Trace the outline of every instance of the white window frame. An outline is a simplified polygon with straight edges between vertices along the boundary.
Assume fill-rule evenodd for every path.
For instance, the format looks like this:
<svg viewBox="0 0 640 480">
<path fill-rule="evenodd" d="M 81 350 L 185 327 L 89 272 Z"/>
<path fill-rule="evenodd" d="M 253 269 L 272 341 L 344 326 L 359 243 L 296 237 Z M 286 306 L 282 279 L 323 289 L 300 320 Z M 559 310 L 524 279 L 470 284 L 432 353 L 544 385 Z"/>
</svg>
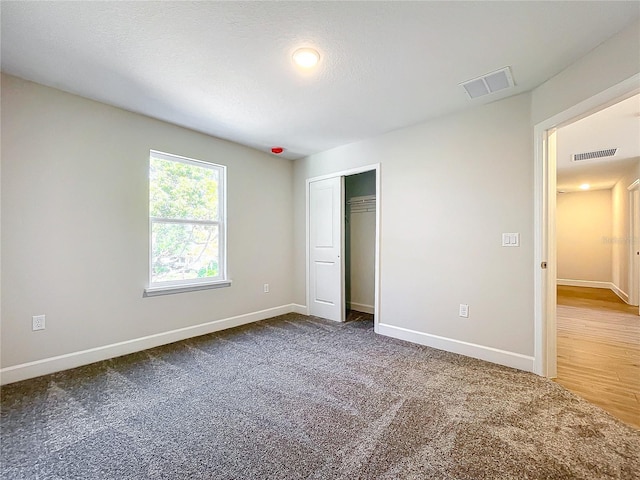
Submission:
<svg viewBox="0 0 640 480">
<path fill-rule="evenodd" d="M 218 220 L 205 220 L 183 219 L 152 217 L 149 209 L 149 240 L 148 285 L 144 292 L 145 297 L 225 287 L 232 285 L 227 275 L 227 249 L 226 240 L 227 236 L 226 185 L 227 174 L 225 166 L 150 149 L 149 158 L 149 170 L 152 158 L 192 165 L 218 171 Z M 213 277 L 157 282 L 153 282 L 152 247 L 152 232 L 154 223 L 167 223 L 195 225 L 218 225 L 218 263 L 219 273 L 218 277 Z M 151 184 L 149 179 L 149 188 Z"/>
</svg>

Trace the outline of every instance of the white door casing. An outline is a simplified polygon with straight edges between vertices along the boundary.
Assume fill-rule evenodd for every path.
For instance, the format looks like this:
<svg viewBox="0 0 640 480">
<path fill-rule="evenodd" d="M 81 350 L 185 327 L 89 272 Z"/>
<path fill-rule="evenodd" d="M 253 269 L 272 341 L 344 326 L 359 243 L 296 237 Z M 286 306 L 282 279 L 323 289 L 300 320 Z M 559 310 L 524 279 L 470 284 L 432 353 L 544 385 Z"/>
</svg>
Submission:
<svg viewBox="0 0 640 480">
<path fill-rule="evenodd" d="M 629 186 L 630 204 L 630 248 L 629 252 L 630 258 L 629 273 L 630 277 L 629 286 L 629 303 L 632 305 L 639 305 L 640 301 L 640 183 L 637 179 L 633 184 Z"/>
<path fill-rule="evenodd" d="M 309 314 L 336 321 L 344 321 L 343 264 L 343 236 L 342 221 L 344 214 L 344 176 L 309 182 Z"/>
<path fill-rule="evenodd" d="M 544 208 L 544 214 L 546 218 L 546 233 L 547 237 L 545 258 L 547 265 L 543 272 L 546 277 L 543 283 L 547 307 L 546 315 L 549 334 L 545 352 L 547 368 L 547 377 L 552 378 L 557 377 L 557 256 L 556 229 L 556 193 L 557 187 L 556 183 L 557 159 L 557 129 L 553 128 L 548 130 L 546 143 L 547 153 L 547 196 Z"/>
<path fill-rule="evenodd" d="M 579 119 L 640 92 L 640 73 L 635 75 L 569 108 L 534 126 L 534 153 L 535 161 L 534 180 L 535 188 L 534 247 L 535 253 L 534 282 L 534 373 L 545 376 L 554 377 L 556 373 L 555 359 L 557 354 L 556 343 L 555 295 L 549 293 L 553 271 L 540 269 L 540 263 L 545 260 L 548 266 L 555 267 L 555 231 L 551 230 L 555 222 L 555 162 L 550 165 L 547 144 L 549 134 L 555 128 Z"/>
</svg>

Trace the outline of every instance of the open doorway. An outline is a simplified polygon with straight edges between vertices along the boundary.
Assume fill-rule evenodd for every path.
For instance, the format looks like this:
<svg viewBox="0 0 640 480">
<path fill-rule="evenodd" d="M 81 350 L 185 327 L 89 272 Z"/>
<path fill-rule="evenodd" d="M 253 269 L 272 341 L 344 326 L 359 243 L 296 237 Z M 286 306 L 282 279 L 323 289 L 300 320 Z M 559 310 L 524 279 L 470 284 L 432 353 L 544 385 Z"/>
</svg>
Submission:
<svg viewBox="0 0 640 480">
<path fill-rule="evenodd" d="M 625 303 L 637 306 L 637 290 L 634 259 L 632 254 L 634 219 L 632 190 L 640 175 L 640 142 L 637 134 L 640 123 L 640 94 L 636 94 L 600 109 L 585 117 L 558 127 L 556 131 L 556 187 L 557 191 L 556 212 L 557 277 L 559 285 L 610 289 Z"/>
<path fill-rule="evenodd" d="M 630 199 L 630 227 L 631 237 L 629 247 L 629 255 L 631 260 L 630 265 L 630 305 L 639 305 L 639 316 L 640 314 L 640 171 L 638 175 L 638 180 L 628 187 Z"/>
<path fill-rule="evenodd" d="M 639 93 L 640 74 L 637 74 L 535 125 L 534 130 L 534 156 L 535 160 L 534 177 L 534 260 L 536 267 L 534 273 L 534 373 L 551 378 L 556 376 L 557 365 L 556 332 L 556 260 L 555 237 L 556 195 L 556 129 L 561 126 Z"/>
<path fill-rule="evenodd" d="M 369 321 L 373 326 L 373 320 L 375 297 L 375 260 L 376 226 L 376 173 L 374 169 L 363 173 L 345 176 L 345 287 L 346 321 Z"/>
<path fill-rule="evenodd" d="M 377 164 L 307 179 L 307 204 L 306 213 L 307 225 L 306 286 L 308 314 L 335 321 L 345 322 L 359 315 L 365 320 L 372 321 L 375 332 L 379 323 L 380 207 L 380 165 Z"/>
<path fill-rule="evenodd" d="M 577 120 L 560 125 L 554 132 L 556 167 L 555 238 L 549 237 L 556 250 L 556 330 L 557 365 L 556 382 L 635 427 L 640 429 L 640 403 L 637 396 L 640 367 L 634 359 L 640 356 L 640 318 L 638 314 L 634 230 L 638 213 L 634 204 L 633 185 L 637 185 L 640 174 L 640 143 L 638 139 L 638 123 L 640 116 L 640 94 L 619 100 Z"/>
</svg>

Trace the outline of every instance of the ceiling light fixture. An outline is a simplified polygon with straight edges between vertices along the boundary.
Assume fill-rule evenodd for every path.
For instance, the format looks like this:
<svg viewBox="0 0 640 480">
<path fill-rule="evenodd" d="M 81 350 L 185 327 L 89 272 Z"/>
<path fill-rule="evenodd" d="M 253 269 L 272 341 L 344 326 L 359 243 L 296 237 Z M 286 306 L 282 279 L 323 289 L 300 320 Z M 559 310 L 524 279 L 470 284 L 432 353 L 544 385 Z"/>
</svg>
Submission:
<svg viewBox="0 0 640 480">
<path fill-rule="evenodd" d="M 315 49 L 309 48 L 301 48 L 296 50 L 293 54 L 293 59 L 296 64 L 301 67 L 307 69 L 314 67 L 318 62 L 320 58 L 319 53 Z"/>
<path fill-rule="evenodd" d="M 580 189 L 585 190 L 591 189 L 590 188 L 590 184 L 586 183 L 581 185 L 580 184 Z"/>
</svg>

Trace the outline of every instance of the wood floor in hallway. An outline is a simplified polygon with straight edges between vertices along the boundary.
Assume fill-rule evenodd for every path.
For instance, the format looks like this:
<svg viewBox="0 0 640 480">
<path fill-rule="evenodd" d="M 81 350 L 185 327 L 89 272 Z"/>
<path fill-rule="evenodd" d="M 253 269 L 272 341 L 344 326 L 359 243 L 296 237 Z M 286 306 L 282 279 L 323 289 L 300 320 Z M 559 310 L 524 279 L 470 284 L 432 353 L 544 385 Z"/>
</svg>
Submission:
<svg viewBox="0 0 640 480">
<path fill-rule="evenodd" d="M 638 308 L 627 305 L 610 290 L 593 288 L 558 286 L 557 325 L 558 355 L 558 376 L 556 381 L 568 389 L 606 410 L 613 415 L 640 430 L 640 318 Z"/>
</svg>

